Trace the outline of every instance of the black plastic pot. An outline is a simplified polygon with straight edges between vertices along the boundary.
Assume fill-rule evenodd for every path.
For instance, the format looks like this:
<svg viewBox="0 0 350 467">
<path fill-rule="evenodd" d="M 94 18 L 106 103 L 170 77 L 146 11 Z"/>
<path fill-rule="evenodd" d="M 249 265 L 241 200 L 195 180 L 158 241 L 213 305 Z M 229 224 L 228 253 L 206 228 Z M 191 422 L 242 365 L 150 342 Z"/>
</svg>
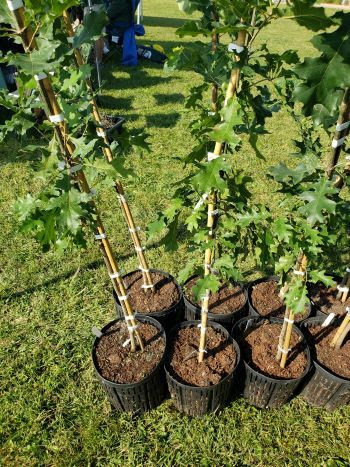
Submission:
<svg viewBox="0 0 350 467">
<path fill-rule="evenodd" d="M 301 393 L 301 397 L 310 405 L 325 408 L 329 410 L 334 410 L 337 408 L 350 402 L 350 380 L 336 375 L 333 372 L 317 361 L 315 349 L 309 343 L 313 360 L 313 366 L 308 379 Z M 306 329 L 316 325 L 322 324 L 325 318 L 320 316 L 319 317 L 311 318 L 307 320 L 303 323 L 302 328 Z M 337 325 L 341 322 L 338 318 Z"/>
<path fill-rule="evenodd" d="M 302 339 L 303 350 L 307 356 L 308 363 L 304 372 L 299 378 L 293 379 L 282 379 L 266 376 L 253 368 L 242 358 L 244 366 L 244 386 L 242 389 L 243 396 L 251 404 L 260 408 L 278 408 L 290 400 L 303 380 L 310 370 L 311 361 L 310 352 L 304 337 L 300 329 L 293 324 L 293 329 Z M 242 319 L 233 326 L 232 333 L 233 337 L 240 343 L 244 332 L 251 327 L 257 327 L 267 320 L 272 323 L 278 323 L 282 324 L 283 320 L 276 318 L 267 318 L 250 316 Z"/>
<path fill-rule="evenodd" d="M 262 278 L 261 278 L 254 281 L 250 283 L 247 289 L 248 301 L 249 315 L 254 316 L 261 316 L 265 318 L 271 318 L 274 316 L 262 316 L 258 311 L 253 305 L 252 300 L 252 291 L 254 286 L 261 283 L 265 282 L 272 281 L 278 282 L 279 280 L 278 276 L 270 276 Z M 304 320 L 309 318 L 312 312 L 312 308 L 311 303 L 308 308 L 308 313 L 306 314 L 304 319 L 300 321 L 295 323 L 295 324 L 299 326 Z"/>
<path fill-rule="evenodd" d="M 329 314 L 322 311 L 321 310 L 313 301 L 311 298 L 309 296 L 312 309 L 316 317 L 318 316 L 321 317 L 325 318 L 325 317 L 329 316 Z M 341 277 L 333 274 L 326 274 L 330 276 L 339 284 L 341 283 L 342 279 Z M 308 291 L 311 284 L 307 284 L 308 289 Z"/>
<path fill-rule="evenodd" d="M 247 300 L 247 293 L 246 289 L 241 285 L 243 284 L 237 283 L 241 286 L 246 298 L 244 305 L 239 309 L 231 313 L 225 314 L 209 313 L 208 316 L 209 320 L 217 323 L 223 326 L 230 332 L 233 324 L 242 318 L 247 315 L 248 311 Z M 189 299 L 187 299 L 184 292 L 185 315 L 185 319 L 188 321 L 199 320 L 201 315 L 201 308 L 197 305 L 193 304 Z M 196 276 L 192 276 L 183 284 L 185 285 Z"/>
<path fill-rule="evenodd" d="M 170 394 L 174 404 L 179 411 L 191 416 L 201 416 L 210 412 L 217 412 L 225 405 L 232 394 L 232 390 L 233 384 L 236 380 L 237 370 L 240 360 L 240 350 L 238 344 L 231 337 L 226 329 L 217 323 L 209 321 L 208 325 L 221 332 L 232 344 L 237 356 L 236 364 L 232 372 L 215 385 L 207 387 L 198 387 L 180 383 L 175 377 L 170 374 L 170 350 L 175 334 L 179 329 L 192 326 L 198 326 L 199 321 L 187 321 L 179 324 L 172 329 L 168 338 L 167 357 L 165 363 L 165 367 L 166 377 Z"/>
<path fill-rule="evenodd" d="M 140 382 L 127 384 L 120 384 L 107 380 L 99 373 L 96 355 L 96 347 L 100 338 L 96 338 L 92 350 L 92 358 L 96 374 L 105 391 L 112 406 L 119 411 L 131 412 L 140 414 L 157 407 L 165 398 L 167 393 L 167 388 L 164 370 L 165 351 L 161 360 L 151 374 L 150 374 Z M 138 321 L 145 323 L 150 323 L 158 329 L 166 343 L 166 336 L 161 324 L 152 318 L 144 316 L 142 317 L 138 316 Z M 122 319 L 118 319 L 109 323 L 101 330 L 102 334 L 106 333 L 108 329 Z"/>
<path fill-rule="evenodd" d="M 139 310 L 134 310 L 138 318 L 141 316 L 149 316 L 157 320 L 163 326 L 166 331 L 168 331 L 175 325 L 183 319 L 184 308 L 183 297 L 182 289 L 173 277 L 169 274 L 160 270 L 154 269 L 150 269 L 151 272 L 156 272 L 161 274 L 165 277 L 171 279 L 175 284 L 179 293 L 179 301 L 174 305 L 168 309 L 163 311 L 148 313 L 141 313 L 137 311 Z M 113 291 L 113 295 L 115 303 L 117 315 L 118 319 L 123 316 L 123 311 L 118 298 L 114 290 Z M 139 271 L 133 271 L 123 276 L 125 278 Z"/>
</svg>

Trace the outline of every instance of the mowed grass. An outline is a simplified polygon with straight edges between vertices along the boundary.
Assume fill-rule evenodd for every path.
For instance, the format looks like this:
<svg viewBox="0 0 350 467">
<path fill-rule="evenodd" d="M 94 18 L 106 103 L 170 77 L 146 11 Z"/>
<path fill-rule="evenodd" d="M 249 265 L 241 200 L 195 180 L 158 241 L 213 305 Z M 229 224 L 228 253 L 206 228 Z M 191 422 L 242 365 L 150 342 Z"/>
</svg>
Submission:
<svg viewBox="0 0 350 467">
<path fill-rule="evenodd" d="M 219 416 L 209 415 L 199 419 L 192 419 L 177 412 L 169 400 L 152 412 L 139 417 L 113 412 L 93 373 L 90 355 L 93 338 L 90 331 L 92 325 L 102 326 L 114 317 L 111 287 L 97 248 L 91 241 L 86 251 L 73 251 L 62 257 L 53 252 L 43 254 L 35 242 L 17 233 L 17 223 L 11 212 L 13 201 L 39 187 L 35 177 L 35 161 L 21 153 L 21 141 L 14 141 L 1 148 L 0 194 L 1 314 L 0 356 L 1 360 L 0 441 L 0 464 L 15 466 L 48 465 L 202 465 L 301 465 L 348 465 L 350 461 L 349 440 L 349 406 L 331 413 L 309 407 L 298 398 L 279 410 L 263 411 L 250 406 L 241 399 L 232 402 Z M 166 74 L 159 65 L 144 61 L 135 69 L 121 68 L 118 57 L 111 53 L 102 72 L 105 80 L 102 103 L 106 111 L 127 117 L 128 126 L 141 129 L 150 134 L 152 152 L 129 159 L 139 178 L 127 184 L 137 223 L 144 228 L 167 203 L 174 189 L 173 183 L 183 175 L 183 166 L 177 158 L 185 155 L 193 143 L 186 127 L 192 116 L 184 107 L 184 99 L 192 85 L 200 82 L 198 76 L 189 72 Z M 265 178 L 266 168 L 280 160 L 287 160 L 295 130 L 287 116 L 283 112 L 269 121 L 270 135 L 264 136 L 259 143 L 266 160 L 257 160 L 248 146 L 237 159 L 237 164 L 254 177 L 254 192 L 257 199 L 277 210 L 278 196 L 273 193 L 274 186 Z M 162 45 L 167 53 L 180 43 L 174 30 L 183 23 L 183 17 L 173 0 L 148 0 L 145 4 L 145 23 L 147 34 L 141 42 Z M 116 254 L 126 272 L 137 266 L 113 191 L 100 193 L 99 204 Z M 266 40 L 275 51 L 280 52 L 291 46 L 296 47 L 302 56 L 313 52 L 308 33 L 291 23 L 280 21 L 259 37 L 261 41 Z M 148 254 L 152 265 L 175 274 L 185 265 L 188 258 L 186 242 L 182 241 L 178 253 L 168 253 L 156 243 L 150 245 Z"/>
</svg>

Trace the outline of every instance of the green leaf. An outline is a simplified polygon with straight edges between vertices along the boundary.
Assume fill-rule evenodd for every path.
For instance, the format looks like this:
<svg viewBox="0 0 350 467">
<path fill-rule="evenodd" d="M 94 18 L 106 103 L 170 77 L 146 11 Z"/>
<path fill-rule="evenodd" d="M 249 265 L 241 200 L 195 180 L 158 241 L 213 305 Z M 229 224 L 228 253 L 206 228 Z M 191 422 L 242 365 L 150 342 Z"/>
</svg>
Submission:
<svg viewBox="0 0 350 467">
<path fill-rule="evenodd" d="M 217 276 L 210 274 L 198 280 L 196 284 L 192 289 L 192 292 L 196 302 L 200 303 L 201 302 L 201 298 L 206 294 L 206 290 L 210 290 L 211 293 L 214 293 L 218 291 L 220 286 L 220 282 Z"/>
<path fill-rule="evenodd" d="M 292 7 L 285 10 L 284 14 L 284 18 L 289 19 L 293 19 L 300 25 L 304 27 L 313 31 L 317 31 L 326 29 L 333 24 L 332 19 L 325 14 L 324 8 L 320 7 L 313 7 L 310 1 L 293 0 Z"/>
<path fill-rule="evenodd" d="M 295 73 L 304 81 L 294 90 L 294 97 L 304 104 L 303 110 L 306 115 L 312 115 L 316 112 L 315 118 L 319 117 L 319 108 L 314 109 L 317 104 L 321 104 L 331 116 L 337 115 L 341 97 L 346 87 L 350 87 L 350 75 L 349 71 L 350 57 L 350 15 L 341 12 L 335 15 L 341 22 L 340 26 L 334 31 L 330 33 L 325 33 L 315 36 L 311 41 L 316 48 L 321 51 L 321 56 L 314 58 L 306 58 L 303 62 L 295 67 Z"/>
<path fill-rule="evenodd" d="M 54 57 L 57 45 L 57 41 L 52 43 L 39 50 L 35 50 L 27 54 L 15 54 L 9 53 L 7 56 L 8 63 L 17 67 L 23 72 L 29 76 L 33 76 L 44 72 L 48 73 L 54 69 L 62 61 L 64 57 L 61 57 L 54 61 L 51 59 Z"/>
<path fill-rule="evenodd" d="M 288 309 L 292 311 L 294 315 L 306 313 L 305 312 L 310 302 L 307 293 L 307 289 L 302 279 L 298 278 L 293 282 L 289 283 L 289 288 L 284 297 L 285 303 Z"/>
<path fill-rule="evenodd" d="M 223 157 L 219 157 L 204 165 L 200 171 L 193 177 L 192 181 L 198 192 L 208 193 L 213 189 L 218 190 L 223 193 L 227 187 L 227 183 L 222 177 L 222 173 L 228 173 L 230 169 L 230 165 Z"/>
<path fill-rule="evenodd" d="M 291 238 L 293 231 L 292 227 L 283 219 L 277 219 L 274 223 L 272 227 L 272 229 L 277 236 L 278 240 L 281 241 L 288 243 Z"/>
<path fill-rule="evenodd" d="M 336 202 L 328 198 L 328 196 L 337 192 L 338 190 L 332 187 L 331 182 L 324 178 L 323 178 L 315 185 L 312 191 L 308 191 L 301 194 L 300 198 L 308 203 L 300 207 L 299 211 L 307 215 L 307 220 L 310 225 L 313 226 L 317 223 L 321 223 L 325 220 L 324 213 L 335 213 Z"/>
<path fill-rule="evenodd" d="M 176 30 L 176 34 L 180 37 L 188 36 L 195 37 L 199 35 L 206 35 L 206 36 L 211 34 L 211 32 L 207 29 L 200 28 L 197 21 L 187 21 L 184 25 Z"/>
<path fill-rule="evenodd" d="M 108 18 L 105 11 L 103 10 L 97 12 L 93 11 L 85 16 L 84 19 L 83 29 L 74 37 L 73 44 L 73 48 L 79 48 L 82 44 L 87 43 L 91 43 L 100 37 L 101 37 L 103 28 L 108 24 Z"/>
<path fill-rule="evenodd" d="M 308 281 L 314 283 L 321 282 L 327 287 L 331 287 L 335 285 L 336 283 L 333 279 L 332 277 L 326 275 L 325 270 L 317 271 L 319 270 L 313 270 L 308 273 Z"/>
</svg>

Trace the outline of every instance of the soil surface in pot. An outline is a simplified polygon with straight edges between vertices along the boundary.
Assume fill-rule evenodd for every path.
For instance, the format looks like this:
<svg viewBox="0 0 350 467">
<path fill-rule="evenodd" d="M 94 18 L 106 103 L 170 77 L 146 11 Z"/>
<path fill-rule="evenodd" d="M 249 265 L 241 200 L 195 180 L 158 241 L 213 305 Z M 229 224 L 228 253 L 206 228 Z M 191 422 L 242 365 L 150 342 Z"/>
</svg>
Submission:
<svg viewBox="0 0 350 467">
<path fill-rule="evenodd" d="M 142 273 L 139 271 L 136 272 L 124 278 L 124 282 L 127 287 L 129 295 L 129 300 L 133 309 L 139 313 L 148 313 L 165 311 L 178 303 L 180 298 L 179 291 L 175 283 L 172 279 L 165 276 L 160 273 L 152 272 L 150 273 L 152 281 L 155 286 L 155 291 L 145 290 L 141 288 L 143 281 Z"/>
<path fill-rule="evenodd" d="M 242 341 L 242 347 L 244 359 L 252 368 L 266 376 L 282 379 L 292 379 L 299 378 L 303 373 L 307 366 L 307 357 L 304 351 L 301 342 L 301 338 L 293 331 L 290 345 L 291 351 L 288 356 L 286 368 L 282 369 L 276 359 L 279 337 L 282 325 L 277 323 L 270 323 L 266 321 L 257 327 L 248 329 Z"/>
<path fill-rule="evenodd" d="M 313 357 L 320 363 L 332 372 L 337 375 L 344 378 L 350 379 L 350 335 L 345 339 L 341 348 L 337 350 L 330 346 L 330 344 L 336 332 L 337 328 L 330 326 L 324 328 L 320 325 L 312 326 L 305 328 L 305 334 L 313 353 Z"/>
<path fill-rule="evenodd" d="M 338 292 L 336 286 L 329 288 L 321 284 L 309 284 L 309 295 L 314 303 L 323 313 L 327 314 L 334 313 L 337 315 L 341 315 L 345 314 L 347 306 L 350 306 L 350 295 L 347 299 L 346 302 L 342 303 L 341 300 L 337 300 L 336 296 Z"/>
<path fill-rule="evenodd" d="M 233 346 L 222 333 L 209 326 L 207 330 L 207 352 L 202 363 L 198 363 L 198 350 L 200 339 L 200 328 L 191 326 L 184 328 L 178 330 L 173 341 L 171 350 L 170 371 L 173 377 L 181 383 L 201 387 L 206 387 L 214 385 L 218 383 L 226 376 L 231 373 L 237 360 L 237 356 Z"/>
<path fill-rule="evenodd" d="M 243 288 L 238 284 L 234 284 L 230 285 L 224 285 L 215 293 L 210 295 L 209 304 L 209 312 L 215 314 L 229 314 L 239 310 L 242 308 L 246 301 L 246 299 Z M 185 285 L 185 289 L 186 295 L 193 304 L 199 307 L 202 306 L 197 302 L 196 302 L 192 293 L 192 289 L 196 284 L 199 278 L 197 277 L 192 279 Z"/>
<path fill-rule="evenodd" d="M 284 318 L 285 310 L 285 306 L 283 301 L 279 295 L 280 290 L 277 282 L 273 280 L 268 281 L 257 284 L 252 287 L 251 296 L 251 301 L 253 306 L 260 315 L 266 317 L 271 317 Z M 308 311 L 307 309 L 304 315 L 299 314 L 294 317 L 295 322 L 299 322 L 306 318 Z"/>
<path fill-rule="evenodd" d="M 129 337 L 129 333 L 125 321 L 119 321 L 112 326 L 101 338 L 97 345 L 96 354 L 99 373 L 106 379 L 113 382 L 122 384 L 139 382 L 149 375 L 155 368 L 161 360 L 165 349 L 165 342 L 159 330 L 153 325 L 146 323 L 139 323 L 138 329 L 143 339 L 145 347 L 145 351 L 138 350 L 133 353 L 130 350 L 130 345 L 122 346 Z"/>
</svg>

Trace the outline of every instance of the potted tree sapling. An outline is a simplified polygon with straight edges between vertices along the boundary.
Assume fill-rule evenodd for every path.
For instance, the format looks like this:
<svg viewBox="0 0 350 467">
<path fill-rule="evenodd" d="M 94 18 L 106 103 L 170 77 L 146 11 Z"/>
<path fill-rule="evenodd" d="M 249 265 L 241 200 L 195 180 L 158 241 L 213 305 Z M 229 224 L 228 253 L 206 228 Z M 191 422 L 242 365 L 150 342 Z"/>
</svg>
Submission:
<svg viewBox="0 0 350 467">
<path fill-rule="evenodd" d="M 272 97 L 265 83 L 288 74 L 287 65 L 297 58 L 295 54 L 287 52 L 281 56 L 270 54 L 266 46 L 252 51 L 251 45 L 259 31 L 279 15 L 278 11 L 266 4 L 258 6 L 248 1 L 236 10 L 228 0 L 199 3 L 195 2 L 179 2 L 187 13 L 198 9 L 202 15 L 201 20 L 188 22 L 178 30 L 178 35 L 205 36 L 212 39 L 205 44 L 198 42 L 185 49 L 180 46 L 168 63 L 168 67 L 194 70 L 203 76 L 205 83 L 192 89 L 187 105 L 195 109 L 198 116 L 190 127 L 197 144 L 184 161 L 190 168 L 190 173 L 180 184 L 169 207 L 149 228 L 151 234 L 164 227 L 170 229 L 164 241 L 171 247 L 176 247 L 176 234 L 180 214 L 187 213 L 185 223 L 191 235 L 191 244 L 196 253 L 195 258 L 179 275 L 185 283 L 187 317 L 202 320 L 183 323 L 172 330 L 166 367 L 169 388 L 177 409 L 196 416 L 220 408 L 228 397 L 238 359 L 224 329 L 214 323 L 221 323 L 229 326 L 245 313 L 245 293 L 237 281 L 240 275 L 237 264 L 240 257 L 245 255 L 250 244 L 254 245 L 263 257 L 270 241 L 268 226 L 272 218 L 267 209 L 252 202 L 246 184 L 251 180 L 235 167 L 234 155 L 240 150 L 242 136 L 247 135 L 258 156 L 262 156 L 256 146 L 258 135 L 264 133 L 265 119 L 278 109 L 278 102 Z M 227 47 L 217 38 L 227 32 L 232 42 Z M 212 102 L 205 104 L 206 91 L 211 91 Z M 198 258 L 205 255 L 204 266 L 199 266 Z"/>
<path fill-rule="evenodd" d="M 342 270 L 342 258 L 348 258 L 348 249 L 349 203 L 346 196 L 349 186 L 349 159 L 346 141 L 350 124 L 350 104 L 349 85 L 350 57 L 348 52 L 350 44 L 349 34 L 350 14 L 339 12 L 332 17 L 337 25 L 331 32 L 317 35 L 311 41 L 320 54 L 313 58 L 307 58 L 296 68 L 296 72 L 302 80 L 293 95 L 302 102 L 304 114 L 311 117 L 315 125 L 321 126 L 329 134 L 330 149 L 326 148 L 327 153 L 326 176 L 333 187 L 343 191 L 332 194 L 334 212 L 328 226 L 329 234 L 328 239 L 333 236 L 328 252 L 337 271 L 331 271 L 330 275 L 336 280 L 336 285 L 318 283 L 309 285 L 309 293 L 317 312 L 318 317 L 309 319 L 302 325 L 312 352 L 314 366 L 308 382 L 302 392 L 302 397 L 310 404 L 332 410 L 350 401 L 350 361 L 349 357 L 350 345 L 348 336 L 349 326 L 349 301 L 348 294 L 350 283 L 348 266 L 342 280 L 335 273 Z M 321 75 L 314 73 L 317 67 Z"/>
<path fill-rule="evenodd" d="M 138 269 L 122 276 L 128 291 L 130 301 L 137 314 L 155 317 L 167 330 L 181 319 L 183 312 L 183 301 L 181 288 L 173 277 L 169 274 L 160 270 L 150 269 L 148 260 L 140 239 L 140 227 L 136 226 L 124 188 L 121 180 L 115 180 L 114 185 L 120 204 L 133 244 L 139 263 Z M 102 122 L 101 113 L 93 93 L 93 86 L 90 78 L 86 75 L 85 79 L 88 91 L 91 95 L 91 109 L 97 135 L 102 138 L 103 144 L 102 150 L 108 163 L 115 163 L 114 156 L 118 156 L 122 147 L 124 154 L 135 137 L 143 147 L 148 148 L 139 134 L 135 135 L 124 130 L 119 136 L 117 143 L 111 144 Z M 79 70 L 86 68 L 81 50 L 82 41 L 79 36 L 75 36 L 70 20 L 69 12 L 63 11 L 64 26 L 68 40 L 72 44 L 76 64 Z M 123 316 L 122 306 L 114 291 L 114 297 L 118 317 Z M 92 23 L 87 17 L 85 28 L 91 30 Z"/>
<path fill-rule="evenodd" d="M 13 17 L 14 31 L 20 35 L 27 55 L 11 55 L 8 59 L 19 69 L 18 85 L 21 105 L 25 104 L 26 91 L 38 89 L 48 120 L 41 129 L 44 142 L 53 129 L 56 136 L 47 147 L 37 146 L 43 156 L 42 170 L 43 190 L 34 197 L 30 195 L 17 203 L 17 209 L 20 214 L 24 230 L 33 233 L 46 249 L 53 246 L 58 246 L 63 249 L 76 244 L 85 245 L 84 239 L 87 226 L 93 229 L 95 239 L 99 244 L 107 270 L 115 291 L 122 304 L 124 318 L 111 322 L 100 331 L 95 329 L 96 338 L 93 349 L 93 360 L 97 374 L 116 409 L 141 412 L 157 406 L 164 399 L 166 387 L 163 366 L 166 344 L 164 330 L 158 322 L 148 316 L 136 318 L 101 218 L 94 200 L 95 192 L 91 189 L 90 182 L 96 183 L 99 178 L 103 178 L 103 183 L 110 184 L 109 179 L 128 175 L 119 159 L 110 165 L 105 165 L 95 156 L 98 151 L 98 141 L 90 137 L 87 130 L 91 97 L 84 93 L 84 79 L 90 71 L 88 67 L 76 71 L 69 67 L 71 51 L 66 40 L 61 42 L 62 35 L 56 20 L 72 2 L 52 2 L 49 7 L 29 2 L 25 13 L 23 2 L 10 0 L 6 3 Z M 92 40 L 97 31 L 82 29 L 80 40 Z M 102 29 L 103 21 L 98 13 L 90 13 L 96 16 L 94 23 Z"/>
</svg>

